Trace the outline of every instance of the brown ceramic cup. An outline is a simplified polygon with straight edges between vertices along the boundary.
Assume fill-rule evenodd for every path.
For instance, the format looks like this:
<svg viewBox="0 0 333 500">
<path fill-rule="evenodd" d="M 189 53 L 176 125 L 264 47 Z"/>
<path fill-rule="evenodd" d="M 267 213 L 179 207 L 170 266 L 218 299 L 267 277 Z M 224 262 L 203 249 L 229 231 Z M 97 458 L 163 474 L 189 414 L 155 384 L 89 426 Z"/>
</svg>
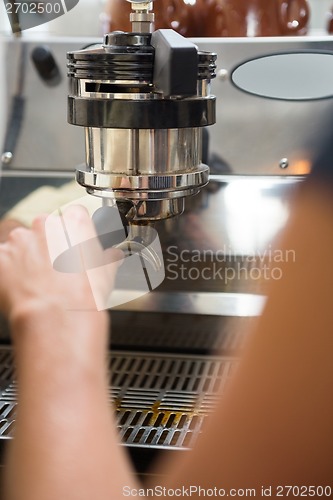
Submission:
<svg viewBox="0 0 333 500">
<path fill-rule="evenodd" d="M 332 7 L 327 14 L 327 31 L 329 34 L 333 34 L 333 7 Z"/>
<path fill-rule="evenodd" d="M 185 37 L 217 37 L 224 36 L 228 37 L 305 35 L 307 31 L 310 12 L 307 0 L 197 0 L 187 3 L 183 0 L 155 0 L 154 4 L 155 20 L 155 29 L 166 28 L 171 28 L 177 31 Z M 129 21 L 130 3 L 123 0 L 109 0 L 107 6 L 107 14 L 110 20 L 110 31 L 118 30 L 131 31 L 131 26 Z"/>
<path fill-rule="evenodd" d="M 307 30 L 310 13 L 309 5 L 306 0 L 200 0 L 207 8 L 205 23 L 206 36 L 213 36 L 242 37 L 253 36 L 257 37 L 264 36 L 287 36 L 302 35 L 306 34 Z"/>
</svg>

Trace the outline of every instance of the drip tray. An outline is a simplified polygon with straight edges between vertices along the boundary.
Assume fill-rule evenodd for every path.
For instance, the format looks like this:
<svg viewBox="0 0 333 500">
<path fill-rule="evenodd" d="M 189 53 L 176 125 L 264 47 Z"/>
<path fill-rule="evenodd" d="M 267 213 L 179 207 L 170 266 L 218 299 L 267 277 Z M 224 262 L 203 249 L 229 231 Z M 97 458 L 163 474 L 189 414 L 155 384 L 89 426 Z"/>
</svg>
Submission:
<svg viewBox="0 0 333 500">
<path fill-rule="evenodd" d="M 109 356 L 110 385 L 109 396 L 116 412 L 119 432 L 123 444 L 131 448 L 180 450 L 191 448 L 201 431 L 204 420 L 214 408 L 228 380 L 234 371 L 237 360 L 229 357 L 180 355 L 138 352 L 114 351 Z M 10 347 L 0 347 L 0 439 L 2 443 L 15 435 L 15 420 L 17 401 L 17 386 L 15 379 L 12 352 Z"/>
</svg>

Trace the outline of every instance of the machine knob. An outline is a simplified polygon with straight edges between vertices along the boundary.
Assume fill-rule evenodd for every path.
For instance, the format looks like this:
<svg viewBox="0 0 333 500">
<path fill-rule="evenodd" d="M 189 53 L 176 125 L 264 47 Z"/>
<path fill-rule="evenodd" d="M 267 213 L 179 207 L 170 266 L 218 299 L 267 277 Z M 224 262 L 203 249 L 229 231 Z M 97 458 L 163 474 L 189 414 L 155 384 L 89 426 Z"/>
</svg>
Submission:
<svg viewBox="0 0 333 500">
<path fill-rule="evenodd" d="M 39 75 L 44 81 L 47 85 L 53 86 L 57 85 L 61 81 L 61 77 L 59 69 L 54 57 L 50 49 L 46 46 L 36 46 L 32 52 L 31 57 L 34 64 Z"/>
</svg>

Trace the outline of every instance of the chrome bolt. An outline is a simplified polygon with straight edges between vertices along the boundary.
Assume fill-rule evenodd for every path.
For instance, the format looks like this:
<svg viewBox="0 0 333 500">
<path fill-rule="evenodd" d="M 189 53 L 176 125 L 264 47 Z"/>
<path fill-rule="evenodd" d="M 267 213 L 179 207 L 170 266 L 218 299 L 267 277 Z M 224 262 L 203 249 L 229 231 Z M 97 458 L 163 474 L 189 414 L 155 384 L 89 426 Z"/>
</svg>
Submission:
<svg viewBox="0 0 333 500">
<path fill-rule="evenodd" d="M 4 152 L 1 157 L 1 162 L 4 164 L 8 164 L 12 161 L 13 157 L 13 154 L 10 152 Z"/>
<path fill-rule="evenodd" d="M 288 158 L 282 158 L 279 163 L 279 167 L 282 169 L 284 169 L 288 168 L 289 164 L 289 162 Z"/>
</svg>

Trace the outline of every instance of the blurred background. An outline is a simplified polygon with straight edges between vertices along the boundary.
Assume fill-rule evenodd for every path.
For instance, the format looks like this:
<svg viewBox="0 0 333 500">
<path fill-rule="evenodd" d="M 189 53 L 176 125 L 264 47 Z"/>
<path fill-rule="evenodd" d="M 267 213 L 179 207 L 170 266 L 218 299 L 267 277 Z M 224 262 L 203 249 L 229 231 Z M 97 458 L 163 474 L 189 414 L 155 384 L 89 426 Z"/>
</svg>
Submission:
<svg viewBox="0 0 333 500">
<path fill-rule="evenodd" d="M 71 11 L 65 15 L 44 25 L 30 29 L 25 31 L 25 36 L 29 36 L 30 33 L 36 33 L 56 35 L 93 36 L 98 36 L 104 33 L 108 21 L 105 13 L 107 0 L 80 0 L 78 5 Z M 309 28 L 309 35 L 318 35 L 327 33 L 327 26 L 330 16 L 330 12 L 333 6 L 333 0 L 309 0 L 311 11 L 311 16 Z M 3 2 L 0 2 L 0 32 L 5 33 L 10 33 L 10 26 Z"/>
</svg>

